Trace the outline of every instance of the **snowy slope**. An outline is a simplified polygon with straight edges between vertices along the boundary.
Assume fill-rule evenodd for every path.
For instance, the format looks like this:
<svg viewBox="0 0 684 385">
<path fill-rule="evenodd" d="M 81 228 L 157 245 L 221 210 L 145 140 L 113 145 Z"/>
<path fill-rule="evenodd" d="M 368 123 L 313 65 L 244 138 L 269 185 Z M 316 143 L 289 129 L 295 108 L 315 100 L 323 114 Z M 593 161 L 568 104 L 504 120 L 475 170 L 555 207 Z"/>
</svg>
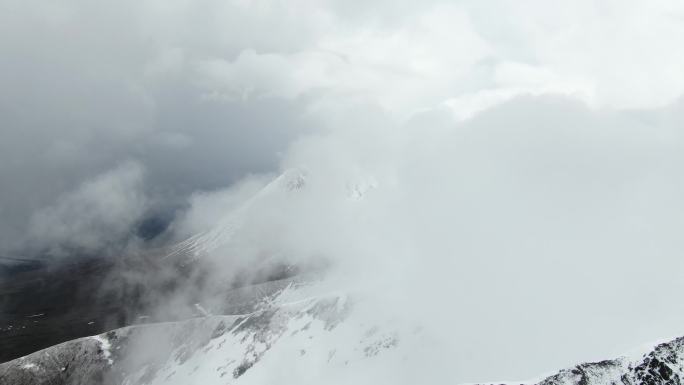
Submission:
<svg viewBox="0 0 684 385">
<path fill-rule="evenodd" d="M 181 255 L 187 256 L 192 259 L 198 258 L 203 256 L 230 242 L 236 231 L 243 225 L 245 218 L 249 211 L 253 206 L 257 205 L 263 200 L 276 195 L 298 190 L 304 187 L 306 182 L 306 176 L 301 170 L 295 169 L 291 169 L 286 171 L 272 181 L 251 198 L 244 202 L 237 208 L 233 211 L 225 215 L 212 229 L 192 236 L 174 246 L 166 258 Z"/>
<path fill-rule="evenodd" d="M 423 352 L 430 349 L 430 343 L 421 332 L 377 314 L 359 311 L 357 301 L 341 292 L 327 292 L 321 295 L 321 286 L 293 282 L 258 299 L 257 310 L 247 314 L 239 315 L 201 317 L 179 322 L 131 326 L 100 335 L 67 342 L 0 365 L 0 383 L 20 385 L 37 384 L 206 384 L 260 384 L 283 383 L 311 384 L 416 383 L 411 373 L 423 373 L 428 384 L 432 368 L 421 357 Z M 684 374 L 684 337 L 648 347 L 624 357 L 593 363 L 584 363 L 538 380 L 509 383 L 550 385 L 637 384 L 680 384 Z M 450 373 L 439 373 L 438 379 L 448 380 Z"/>
<path fill-rule="evenodd" d="M 283 365 L 307 375 L 307 368 L 322 368 L 342 372 L 353 368 L 363 361 L 370 360 L 399 345 L 398 332 L 379 325 L 365 324 L 353 316 L 352 305 L 346 295 L 337 292 L 309 298 L 309 285 L 293 283 L 285 288 L 260 299 L 259 310 L 243 315 L 202 317 L 179 322 L 132 326 L 58 345 L 16 360 L 0 365 L 0 384 L 89 384 L 98 383 L 135 384 L 181 384 L 266 383 L 283 374 Z M 311 370 L 310 374 L 328 376 L 329 371 Z"/>
</svg>

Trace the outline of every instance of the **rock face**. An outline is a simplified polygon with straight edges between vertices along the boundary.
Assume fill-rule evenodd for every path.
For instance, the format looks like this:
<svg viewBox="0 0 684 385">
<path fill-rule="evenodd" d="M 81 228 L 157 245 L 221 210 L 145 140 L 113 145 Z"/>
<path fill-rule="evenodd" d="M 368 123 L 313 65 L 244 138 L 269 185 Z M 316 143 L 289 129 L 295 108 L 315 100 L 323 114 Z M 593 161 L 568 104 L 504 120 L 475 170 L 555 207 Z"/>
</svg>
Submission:
<svg viewBox="0 0 684 385">
<path fill-rule="evenodd" d="M 661 343 L 651 348 L 646 349 L 629 357 L 625 356 L 614 359 L 597 362 L 580 364 L 568 369 L 564 369 L 553 375 L 537 381 L 521 382 L 519 384 L 552 385 L 642 385 L 662 385 L 666 384 L 679 385 L 684 378 L 684 336 L 670 341 Z"/>
<path fill-rule="evenodd" d="M 103 346 L 104 337 L 93 337 L 76 340 L 61 344 L 13 361 L 0 365 L 0 383 L 21 385 L 36 384 L 47 384 L 53 385 L 62 384 L 99 384 L 104 382 L 104 377 L 108 370 L 109 362 Z M 112 335 L 117 333 L 112 331 Z"/>
<path fill-rule="evenodd" d="M 638 384 L 652 385 L 661 384 L 680 384 L 684 378 L 684 336 L 671 341 L 659 344 L 651 350 L 632 358 L 623 357 L 613 360 L 609 360 L 593 363 L 580 364 L 572 368 L 563 370 L 558 373 L 541 381 L 539 385 L 556 385 L 573 384 L 582 385 L 605 384 L 623 384 L 627 385 Z"/>
</svg>

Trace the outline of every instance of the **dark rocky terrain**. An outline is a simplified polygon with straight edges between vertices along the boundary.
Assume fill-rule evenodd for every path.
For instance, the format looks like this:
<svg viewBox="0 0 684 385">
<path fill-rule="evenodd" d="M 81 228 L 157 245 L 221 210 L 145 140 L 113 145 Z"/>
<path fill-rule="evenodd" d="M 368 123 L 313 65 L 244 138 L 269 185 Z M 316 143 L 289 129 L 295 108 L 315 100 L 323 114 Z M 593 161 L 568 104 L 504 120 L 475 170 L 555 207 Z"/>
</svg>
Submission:
<svg viewBox="0 0 684 385">
<path fill-rule="evenodd" d="M 0 362 L 8 361 L 56 344 L 85 336 L 92 335 L 129 325 L 189 318 L 198 315 L 198 308 L 193 304 L 202 302 L 207 278 L 207 268 L 199 261 L 189 260 L 183 255 L 177 255 L 173 258 L 165 258 L 164 249 L 114 258 L 80 257 L 54 264 L 37 261 L 28 261 L 5 267 L 0 279 Z M 288 267 L 277 266 L 256 274 L 251 274 L 249 280 L 215 285 L 215 290 L 230 293 L 233 288 L 259 282 L 275 280 L 292 275 L 294 271 Z M 155 306 L 176 295 L 182 289 L 184 296 L 172 314 L 160 314 L 154 311 Z M 226 311 L 239 312 L 239 301 L 224 301 L 235 308 Z"/>
<path fill-rule="evenodd" d="M 0 281 L 0 359 L 0 363 L 58 343 L 86 335 L 97 334 L 110 329 L 124 326 L 127 321 L 128 307 L 121 298 L 111 297 L 107 298 L 98 296 L 103 283 L 115 268 L 113 260 L 98 258 L 81 258 L 56 265 L 44 263 L 34 263 L 29 266 L 20 266 L 5 272 Z"/>
<path fill-rule="evenodd" d="M 141 377 L 135 381 L 146 381 L 154 379 L 161 367 L 169 362 L 184 361 L 207 346 L 209 342 L 226 334 L 236 335 L 240 334 L 257 335 L 260 339 L 278 330 L 274 323 L 278 321 L 276 308 L 262 308 L 262 300 L 281 292 L 298 281 L 294 278 L 287 278 L 229 290 L 226 297 L 228 303 L 237 306 L 235 310 L 245 311 L 248 315 L 194 317 L 183 321 L 146 324 L 124 327 L 97 335 L 71 340 L 5 363 L 0 364 L 0 384 L 27 385 L 41 384 L 64 385 L 121 384 L 131 372 L 139 371 Z M 255 362 L 248 361 L 237 367 L 232 375 L 237 378 Z M 154 347 L 148 351 L 143 348 L 148 345 Z M 321 308 L 330 312 L 331 307 Z"/>
</svg>

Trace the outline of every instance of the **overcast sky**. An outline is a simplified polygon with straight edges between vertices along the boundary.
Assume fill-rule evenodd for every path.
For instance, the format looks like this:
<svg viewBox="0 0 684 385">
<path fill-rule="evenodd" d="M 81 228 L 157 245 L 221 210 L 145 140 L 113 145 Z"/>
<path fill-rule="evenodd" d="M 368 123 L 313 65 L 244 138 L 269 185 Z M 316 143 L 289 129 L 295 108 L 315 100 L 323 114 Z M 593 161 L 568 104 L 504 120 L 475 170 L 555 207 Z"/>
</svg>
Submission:
<svg viewBox="0 0 684 385">
<path fill-rule="evenodd" d="M 684 70 L 684 4 L 678 1 L 576 1 L 560 3 L 542 0 L 442 1 L 120 1 L 116 2 L 0 0 L 0 252 L 65 244 L 95 250 L 130 234 L 144 217 L 173 208 L 183 208 L 173 228 L 185 235 L 210 227 L 227 210 L 274 175 L 291 168 L 305 170 L 311 186 L 304 198 L 276 210 L 256 209 L 244 232 L 244 242 L 259 238 L 258 248 L 303 256 L 323 253 L 360 275 L 386 270 L 399 288 L 387 302 L 415 306 L 422 315 L 449 302 L 448 310 L 434 317 L 433 331 L 459 324 L 452 338 L 461 381 L 527 377 L 586 359 L 602 359 L 657 338 L 684 334 L 684 311 L 676 307 L 683 288 L 681 263 L 684 183 Z M 351 187 L 370 191 L 360 205 L 349 206 L 345 195 Z"/>
<path fill-rule="evenodd" d="M 63 242 L 84 246 L 116 239 L 146 216 L 183 205 L 191 192 L 226 187 L 245 174 L 278 169 L 281 157 L 291 141 L 303 133 L 324 129 L 340 106 L 354 104 L 362 110 L 376 110 L 387 119 L 407 120 L 419 110 L 449 108 L 456 119 L 465 119 L 487 107 L 522 94 L 563 94 L 596 108 L 652 108 L 665 106 L 677 99 L 684 87 L 681 71 L 684 53 L 676 48 L 684 32 L 678 2 L 604 2 L 578 1 L 561 5 L 538 1 L 445 2 L 361 1 L 302 1 L 297 3 L 270 1 L 125 1 L 101 5 L 86 1 L 35 2 L 2 0 L 0 18 L 0 110 L 2 137 L 0 144 L 0 248 L 4 250 Z M 127 190 L 128 197 L 110 197 L 96 192 L 91 209 L 74 211 L 66 202 L 91 190 L 87 183 L 112 184 L 126 188 L 103 188 L 113 195 Z M 60 223 L 77 221 L 84 225 L 47 233 Z M 114 210 L 104 209 L 109 198 L 125 202 Z"/>
</svg>

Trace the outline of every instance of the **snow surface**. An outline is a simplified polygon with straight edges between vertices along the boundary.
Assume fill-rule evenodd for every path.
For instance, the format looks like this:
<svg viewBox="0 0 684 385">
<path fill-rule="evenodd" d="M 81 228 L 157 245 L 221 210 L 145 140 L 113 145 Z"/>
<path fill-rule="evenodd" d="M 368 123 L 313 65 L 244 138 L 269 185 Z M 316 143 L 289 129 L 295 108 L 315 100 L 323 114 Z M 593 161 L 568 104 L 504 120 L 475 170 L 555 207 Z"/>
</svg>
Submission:
<svg viewBox="0 0 684 385">
<path fill-rule="evenodd" d="M 29 362 L 20 366 L 22 367 L 20 368 L 28 370 L 34 369 L 37 369 L 38 367 L 35 363 Z"/>
<path fill-rule="evenodd" d="M 153 384 L 215 384 L 229 382 L 248 384 L 259 384 L 270 383 L 288 377 L 297 383 L 333 383 L 358 370 L 365 371 L 374 366 L 367 361 L 377 361 L 397 350 L 402 343 L 400 328 L 388 321 L 369 323 L 353 311 L 354 307 L 348 297 L 342 293 L 334 293 L 321 296 L 311 297 L 312 287 L 295 287 L 291 285 L 272 299 L 266 307 L 256 312 L 238 317 L 228 326 L 228 322 L 220 322 L 209 340 L 200 348 L 188 351 L 186 343 L 174 348 L 168 360 L 152 369 L 148 366 L 142 367 L 127 376 L 124 383 L 130 385 L 142 383 Z"/>
</svg>

